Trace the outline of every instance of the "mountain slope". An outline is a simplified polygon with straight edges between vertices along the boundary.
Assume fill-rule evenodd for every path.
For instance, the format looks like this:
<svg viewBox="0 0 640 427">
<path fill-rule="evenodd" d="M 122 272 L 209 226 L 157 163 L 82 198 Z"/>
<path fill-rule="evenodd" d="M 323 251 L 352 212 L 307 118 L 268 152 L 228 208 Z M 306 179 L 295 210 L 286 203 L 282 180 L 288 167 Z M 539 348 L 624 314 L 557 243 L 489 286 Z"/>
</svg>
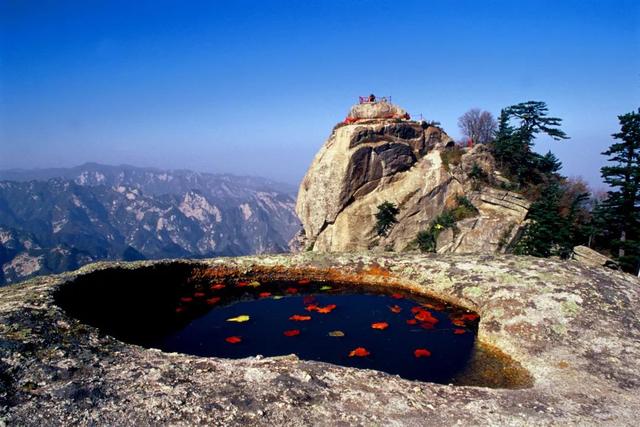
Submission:
<svg viewBox="0 0 640 427">
<path fill-rule="evenodd" d="M 76 168 L 41 171 L 0 171 L 0 177 L 12 177 L 14 181 L 0 181 L 0 283 L 13 282 L 34 275 L 74 269 L 89 262 L 104 259 L 128 259 L 179 257 L 203 257 L 281 252 L 288 251 L 287 243 L 300 227 L 293 210 L 294 199 L 288 186 L 257 178 L 207 174 L 188 171 L 165 171 L 153 169 L 88 164 Z M 45 180 L 26 180 L 37 177 Z"/>
</svg>

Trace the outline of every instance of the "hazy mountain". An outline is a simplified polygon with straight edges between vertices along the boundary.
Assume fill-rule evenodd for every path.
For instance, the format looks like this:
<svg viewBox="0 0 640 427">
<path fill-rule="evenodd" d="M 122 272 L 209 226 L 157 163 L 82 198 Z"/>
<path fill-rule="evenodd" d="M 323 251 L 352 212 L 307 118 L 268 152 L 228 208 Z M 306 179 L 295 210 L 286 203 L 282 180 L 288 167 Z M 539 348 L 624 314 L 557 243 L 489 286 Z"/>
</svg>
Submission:
<svg viewBox="0 0 640 427">
<path fill-rule="evenodd" d="M 204 257 L 288 251 L 288 240 L 298 231 L 300 224 L 294 212 L 294 187 L 260 178 L 209 174 L 183 170 L 174 171 L 126 166 L 108 166 L 96 164 L 86 164 L 66 169 L 16 170 L 0 171 L 0 230 L 0 283 L 9 283 L 34 275 L 69 270 L 99 259 L 132 259 L 178 257 Z"/>
</svg>

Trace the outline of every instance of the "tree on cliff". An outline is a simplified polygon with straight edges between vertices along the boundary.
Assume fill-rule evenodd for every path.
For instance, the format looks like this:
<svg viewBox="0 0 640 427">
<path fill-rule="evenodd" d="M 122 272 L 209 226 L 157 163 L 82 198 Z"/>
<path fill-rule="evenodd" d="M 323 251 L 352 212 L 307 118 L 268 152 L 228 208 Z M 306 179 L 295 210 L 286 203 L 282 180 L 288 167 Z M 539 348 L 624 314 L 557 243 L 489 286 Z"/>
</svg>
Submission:
<svg viewBox="0 0 640 427">
<path fill-rule="evenodd" d="M 548 117 L 548 108 L 544 102 L 538 101 L 529 101 L 505 108 L 501 111 L 498 128 L 492 150 L 495 158 L 508 175 L 517 182 L 520 186 L 537 185 L 545 183 L 552 179 L 561 167 L 560 163 L 552 153 L 543 156 L 532 151 L 535 138 L 538 134 L 545 134 L 556 140 L 568 139 L 567 135 L 559 128 L 562 119 L 554 117 Z M 513 127 L 510 121 L 518 121 L 518 127 Z"/>
<path fill-rule="evenodd" d="M 399 211 L 397 207 L 391 202 L 386 201 L 376 207 L 379 209 L 375 216 L 377 221 L 375 226 L 376 232 L 378 236 L 385 236 L 393 224 L 397 222 L 396 217 Z"/>
<path fill-rule="evenodd" d="M 616 256 L 618 261 L 625 270 L 636 273 L 640 264 L 640 108 L 638 111 L 625 114 L 618 117 L 621 128 L 620 132 L 613 134 L 613 138 L 620 141 L 613 143 L 602 155 L 609 156 L 608 161 L 613 165 L 601 167 L 601 172 L 604 182 L 612 188 L 603 204 L 602 214 L 606 217 L 608 225 L 608 232 L 614 238 L 610 241 L 611 249 Z"/>
<path fill-rule="evenodd" d="M 481 144 L 486 144 L 493 140 L 497 125 L 496 121 L 491 113 L 487 111 L 481 111 L 480 109 L 474 108 L 463 114 L 458 120 L 458 125 L 462 133 L 467 139 L 471 139 L 474 143 Z"/>
</svg>

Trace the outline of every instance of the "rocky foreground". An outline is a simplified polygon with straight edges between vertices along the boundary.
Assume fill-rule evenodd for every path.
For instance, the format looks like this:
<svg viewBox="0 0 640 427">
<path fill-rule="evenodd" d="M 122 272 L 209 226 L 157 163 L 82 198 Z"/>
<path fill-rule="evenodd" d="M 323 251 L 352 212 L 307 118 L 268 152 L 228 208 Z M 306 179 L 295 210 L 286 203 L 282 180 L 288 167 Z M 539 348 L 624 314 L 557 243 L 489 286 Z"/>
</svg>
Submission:
<svg viewBox="0 0 640 427">
<path fill-rule="evenodd" d="M 317 279 L 342 280 L 400 286 L 439 297 L 477 311 L 481 316 L 478 337 L 483 345 L 494 346 L 512 357 L 528 373 L 529 383 L 517 389 L 452 386 L 415 382 L 381 373 L 300 360 L 294 356 L 232 360 L 169 354 L 122 343 L 66 315 L 54 302 L 54 290 L 78 276 L 118 266 L 133 270 L 155 263 L 146 261 L 130 263 L 102 263 L 86 266 L 76 272 L 39 278 L 0 289 L 0 424 L 17 425 L 160 425 L 453 425 L 635 425 L 640 408 L 640 281 L 632 276 L 602 268 L 583 266 L 574 262 L 508 256 L 308 254 L 217 259 L 192 263 L 228 272 L 304 275 Z"/>
</svg>

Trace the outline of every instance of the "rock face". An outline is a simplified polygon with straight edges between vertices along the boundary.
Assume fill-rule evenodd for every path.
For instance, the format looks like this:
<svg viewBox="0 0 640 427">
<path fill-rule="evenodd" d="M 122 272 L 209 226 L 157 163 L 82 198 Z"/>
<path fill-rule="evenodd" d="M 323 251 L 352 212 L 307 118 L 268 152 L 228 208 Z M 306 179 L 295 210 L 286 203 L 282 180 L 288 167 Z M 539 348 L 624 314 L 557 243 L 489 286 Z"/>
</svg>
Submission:
<svg viewBox="0 0 640 427">
<path fill-rule="evenodd" d="M 474 165 L 488 177 L 494 173 L 493 160 L 486 147 L 480 146 L 470 149 L 453 148 L 453 141 L 441 128 L 424 122 L 379 118 L 377 113 L 365 114 L 372 104 L 362 104 L 352 108 L 351 114 L 365 116 L 370 119 L 336 126 L 327 141 L 315 157 L 300 186 L 296 207 L 296 211 L 303 225 L 300 249 L 319 251 L 351 251 L 372 249 L 401 251 L 409 247 L 419 231 L 427 229 L 432 221 L 447 208 L 454 205 L 457 197 L 465 195 L 479 211 L 477 216 L 458 223 L 455 232 L 441 233 L 437 247 L 438 252 L 493 252 L 504 250 L 515 236 L 528 211 L 529 203 L 517 194 L 491 188 L 469 177 Z M 386 201 L 394 203 L 399 209 L 397 222 L 386 236 L 379 237 L 375 231 L 377 206 Z"/>
<path fill-rule="evenodd" d="M 398 106 L 387 102 L 375 102 L 371 103 L 364 103 L 355 105 L 351 108 L 347 117 L 348 121 L 363 119 L 392 119 L 396 118 L 398 119 L 407 118 L 407 112 Z"/>
<path fill-rule="evenodd" d="M 607 257 L 592 249 L 582 245 L 573 247 L 573 254 L 572 258 L 579 262 L 589 266 L 609 266 L 613 267 L 617 264 L 611 258 Z"/>
<path fill-rule="evenodd" d="M 304 254 L 169 262 L 101 263 L 57 276 L 38 277 L 25 283 L 0 288 L 0 425 L 243 425 L 559 425 L 636 425 L 640 403 L 640 279 L 604 268 L 587 267 L 577 262 L 510 256 L 383 254 Z M 387 287 L 400 286 L 462 305 L 481 314 L 477 340 L 509 354 L 532 376 L 529 388 L 511 389 L 444 385 L 411 381 L 380 372 L 302 360 L 294 356 L 236 359 L 207 358 L 170 353 L 125 344 L 69 316 L 55 304 L 54 295 L 58 288 L 80 276 L 114 268 L 137 269 L 161 264 L 183 268 L 190 265 L 246 274 L 259 271 L 309 275 L 315 279 L 373 283 Z"/>
</svg>

